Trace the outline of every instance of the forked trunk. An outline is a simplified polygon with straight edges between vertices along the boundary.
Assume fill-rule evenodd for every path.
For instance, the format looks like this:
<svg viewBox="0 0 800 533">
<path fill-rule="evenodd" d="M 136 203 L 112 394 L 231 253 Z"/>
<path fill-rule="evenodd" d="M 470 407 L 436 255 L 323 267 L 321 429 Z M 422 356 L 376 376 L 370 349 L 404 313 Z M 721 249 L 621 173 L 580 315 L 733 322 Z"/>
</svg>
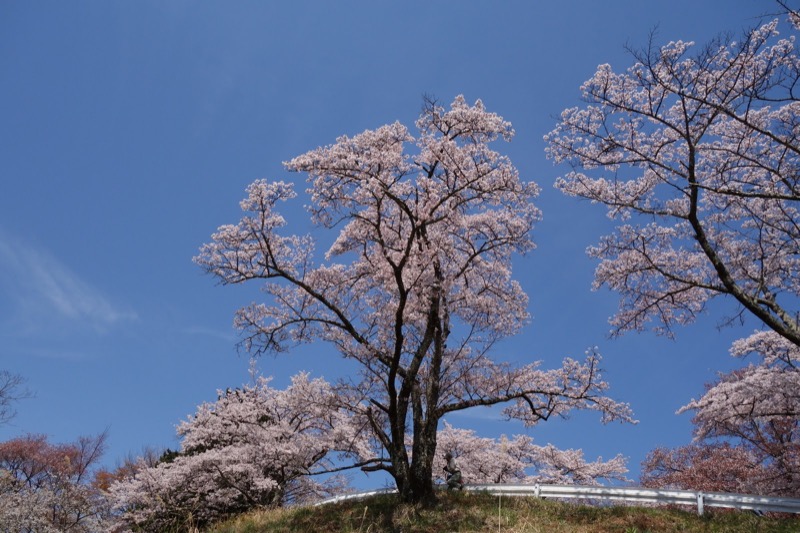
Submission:
<svg viewBox="0 0 800 533">
<path fill-rule="evenodd" d="M 408 503 L 431 504 L 436 501 L 433 484 L 433 462 L 436 450 L 436 430 L 439 423 L 428 420 L 416 426 L 411 453 L 410 462 L 395 468 L 395 480 L 401 501 Z"/>
</svg>

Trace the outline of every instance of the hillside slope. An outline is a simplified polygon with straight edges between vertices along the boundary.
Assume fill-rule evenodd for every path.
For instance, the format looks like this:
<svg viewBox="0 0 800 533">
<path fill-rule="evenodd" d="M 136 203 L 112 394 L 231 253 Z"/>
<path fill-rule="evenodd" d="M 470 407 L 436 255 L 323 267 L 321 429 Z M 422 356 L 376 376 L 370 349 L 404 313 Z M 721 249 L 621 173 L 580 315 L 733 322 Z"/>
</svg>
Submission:
<svg viewBox="0 0 800 533">
<path fill-rule="evenodd" d="M 486 494 L 443 493 L 435 506 L 424 508 L 398 504 L 394 496 L 378 496 L 360 501 L 351 501 L 318 507 L 302 507 L 262 511 L 243 516 L 211 529 L 207 533 L 325 532 L 348 533 L 438 533 L 442 532 L 587 533 L 702 532 L 739 533 L 800 532 L 800 517 L 760 516 L 746 512 L 714 511 L 701 518 L 691 511 L 675 509 L 628 507 L 623 506 L 599 507 L 521 497 L 499 497 Z"/>
</svg>

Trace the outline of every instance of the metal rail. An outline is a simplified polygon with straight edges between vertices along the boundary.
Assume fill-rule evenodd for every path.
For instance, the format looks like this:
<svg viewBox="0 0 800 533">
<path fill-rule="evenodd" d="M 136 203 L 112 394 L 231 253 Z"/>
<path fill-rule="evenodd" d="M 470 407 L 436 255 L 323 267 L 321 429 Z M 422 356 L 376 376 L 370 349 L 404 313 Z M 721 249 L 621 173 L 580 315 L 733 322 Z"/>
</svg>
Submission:
<svg viewBox="0 0 800 533">
<path fill-rule="evenodd" d="M 703 515 L 705 507 L 718 507 L 765 512 L 800 513 L 800 499 L 742 494 L 660 489 L 652 489 L 640 487 L 613 487 L 574 485 L 521 484 L 488 484 L 484 485 L 466 485 L 463 490 L 471 492 L 484 492 L 501 496 L 531 496 L 539 498 L 551 498 L 585 500 L 622 501 L 640 503 L 651 503 L 670 505 L 685 505 L 696 507 L 699 515 Z M 354 499 L 361 499 L 375 495 L 396 493 L 396 489 L 381 489 L 332 497 L 315 504 L 324 505 Z"/>
</svg>

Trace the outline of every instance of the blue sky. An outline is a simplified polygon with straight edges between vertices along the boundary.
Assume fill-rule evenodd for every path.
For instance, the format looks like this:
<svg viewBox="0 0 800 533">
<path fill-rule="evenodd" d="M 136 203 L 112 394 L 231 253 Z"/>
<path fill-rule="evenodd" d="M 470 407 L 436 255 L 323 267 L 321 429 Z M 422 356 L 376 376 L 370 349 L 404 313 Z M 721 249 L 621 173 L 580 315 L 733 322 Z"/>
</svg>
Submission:
<svg viewBox="0 0 800 533">
<path fill-rule="evenodd" d="M 565 170 L 545 159 L 543 138 L 564 108 L 579 105 L 579 86 L 604 62 L 622 70 L 632 63 L 624 46 L 643 47 L 654 28 L 659 43 L 680 39 L 704 43 L 718 33 L 751 27 L 777 5 L 763 0 L 470 1 L 307 1 L 279 2 L 99 1 L 0 2 L 0 367 L 22 375 L 35 396 L 18 403 L 18 416 L 0 430 L 2 440 L 26 433 L 44 433 L 57 443 L 109 429 L 108 465 L 147 446 L 177 448 L 173 426 L 222 389 L 247 382 L 248 358 L 235 352 L 234 309 L 259 298 L 258 286 L 220 287 L 190 261 L 217 226 L 237 221 L 245 187 L 256 178 L 301 179 L 284 171 L 281 163 L 317 146 L 397 120 L 412 127 L 426 93 L 448 103 L 458 94 L 484 103 L 515 126 L 516 139 L 496 147 L 514 161 L 524 179 L 535 181 L 544 189 L 537 203 L 545 216 L 533 234 L 539 248 L 515 262 L 515 274 L 529 294 L 532 322 L 521 334 L 498 347 L 498 356 L 523 363 L 543 359 L 548 368 L 597 344 L 615 397 L 631 403 L 640 424 L 602 426 L 595 415 L 579 415 L 528 430 L 538 443 L 583 449 L 588 457 L 626 455 L 634 479 L 648 450 L 690 442 L 690 416 L 673 414 L 717 374 L 741 364 L 726 355 L 731 340 L 749 334 L 757 324 L 719 331 L 715 325 L 732 304 L 721 302 L 712 313 L 671 340 L 645 333 L 609 340 L 607 319 L 618 305 L 614 293 L 589 291 L 595 264 L 583 252 L 609 227 L 602 208 L 561 196 L 551 185 Z M 258 369 L 281 387 L 301 368 L 332 379 L 341 366 L 337 354 L 324 345 L 312 345 L 280 358 L 261 358 Z M 497 419 L 493 411 L 481 410 L 450 417 L 450 422 L 490 436 L 527 431 Z M 291 230 L 307 231 L 301 211 L 290 216 Z M 365 487 L 382 483 L 376 476 L 354 480 Z"/>
</svg>

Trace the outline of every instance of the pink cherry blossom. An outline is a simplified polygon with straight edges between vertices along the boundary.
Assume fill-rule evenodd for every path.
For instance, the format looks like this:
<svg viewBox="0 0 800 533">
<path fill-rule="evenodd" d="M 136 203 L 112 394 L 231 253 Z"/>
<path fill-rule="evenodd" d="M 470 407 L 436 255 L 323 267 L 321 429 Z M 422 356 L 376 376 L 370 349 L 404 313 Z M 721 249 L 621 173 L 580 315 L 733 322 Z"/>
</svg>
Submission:
<svg viewBox="0 0 800 533">
<path fill-rule="evenodd" d="M 557 163 L 568 163 L 574 169 L 557 180 L 556 185 L 563 193 L 606 205 L 609 217 L 619 222 L 616 229 L 588 252 L 601 261 L 596 272 L 596 287 L 606 286 L 620 293 L 620 311 L 612 318 L 615 333 L 642 329 L 652 322 L 659 332 L 670 334 L 673 326 L 692 322 L 712 297 L 727 295 L 788 341 L 800 345 L 797 298 L 800 293 L 800 184 L 797 170 L 800 165 L 800 105 L 794 88 L 800 76 L 800 65 L 793 39 L 777 36 L 777 20 L 751 30 L 740 43 L 720 38 L 696 52 L 696 44 L 679 41 L 633 53 L 635 64 L 623 73 L 603 64 L 581 88 L 586 105 L 565 110 L 556 128 L 546 136 L 548 156 Z"/>
<path fill-rule="evenodd" d="M 365 420 L 382 452 L 365 468 L 386 470 L 394 477 L 403 500 L 416 501 L 432 497 L 432 471 L 439 420 L 447 413 L 476 406 L 512 402 L 506 414 L 532 424 L 577 408 L 598 410 L 605 420 L 632 420 L 628 406 L 608 399 L 596 353 L 582 363 L 567 359 L 562 369 L 542 370 L 538 362 L 519 367 L 491 360 L 488 353 L 497 341 L 520 331 L 528 321 L 527 296 L 512 276 L 511 258 L 535 248 L 529 234 L 541 214 L 531 201 L 539 193 L 536 184 L 522 181 L 510 160 L 489 147 L 494 142 L 513 138 L 512 125 L 477 102 L 471 106 L 459 95 L 447 110 L 429 99 L 417 123 L 417 137 L 399 122 L 337 139 L 334 144 L 314 149 L 285 163 L 288 170 L 307 174 L 310 217 L 320 228 L 338 232 L 321 260 L 314 255 L 314 238 L 283 234 L 285 221 L 277 212 L 278 204 L 296 195 L 288 183 L 259 181 L 251 185 L 242 207 L 246 214 L 238 224 L 221 226 L 194 261 L 225 284 L 261 281 L 268 301 L 247 306 L 238 311 L 234 322 L 244 333 L 244 346 L 254 354 L 283 351 L 298 343 L 321 339 L 337 348 L 342 357 L 358 362 L 362 373 L 336 386 L 354 417 Z"/>
<path fill-rule="evenodd" d="M 770 492 L 766 482 L 770 476 L 765 469 L 756 455 L 742 446 L 734 446 L 729 443 L 696 443 L 672 449 L 658 448 L 649 453 L 642 466 L 641 482 L 644 487 L 720 492 L 762 494 Z"/>
<path fill-rule="evenodd" d="M 720 376 L 716 382 L 708 386 L 704 395 L 688 403 L 678 412 L 693 412 L 697 446 L 733 442 L 739 450 L 731 453 L 748 454 L 750 470 L 740 472 L 749 476 L 737 482 L 758 489 L 762 492 L 795 497 L 800 495 L 800 374 L 797 364 L 800 359 L 800 348 L 773 331 L 756 331 L 750 337 L 734 342 L 731 352 L 736 357 L 756 356 L 758 360 L 745 367 Z"/>
<path fill-rule="evenodd" d="M 619 310 L 611 319 L 614 335 L 651 326 L 657 331 L 671 336 L 675 326 L 688 324 L 706 310 L 709 300 L 722 296 L 736 302 L 733 318 L 748 313 L 769 328 L 733 344 L 732 355 L 742 357 L 755 353 L 759 361 L 719 377 L 699 399 L 693 400 L 679 412 L 694 412 L 696 442 L 692 446 L 652 452 L 645 477 L 657 486 L 680 485 L 696 489 L 749 487 L 770 493 L 797 495 L 800 488 L 799 434 L 800 406 L 798 359 L 800 347 L 800 172 L 800 99 L 796 90 L 800 75 L 800 63 L 793 37 L 780 37 L 776 19 L 746 33 L 740 42 L 722 37 L 699 49 L 694 43 L 678 41 L 632 53 L 635 64 L 622 73 L 602 64 L 581 89 L 585 104 L 564 111 L 556 128 L 546 136 L 548 156 L 557 163 L 568 163 L 572 169 L 556 181 L 556 187 L 566 194 L 605 205 L 615 228 L 587 252 L 600 261 L 595 274 L 595 288 L 607 287 L 620 294 Z M 738 462 L 734 477 L 722 479 L 717 470 Z M 797 14 L 782 4 L 790 18 L 789 32 L 797 33 Z"/>
<path fill-rule="evenodd" d="M 72 443 L 51 445 L 43 435 L 28 435 L 0 443 L 0 527 L 5 531 L 53 533 L 67 531 L 90 533 L 107 530 L 113 522 L 110 512 L 111 502 L 107 494 L 99 488 L 97 482 L 98 464 L 106 445 L 106 433 L 93 437 L 81 437 Z"/>
<path fill-rule="evenodd" d="M 154 465 L 141 461 L 131 474 L 111 486 L 121 525 L 152 530 L 197 527 L 255 508 L 307 501 L 344 489 L 344 481 L 337 476 L 319 477 L 347 458 L 358 461 L 359 454 L 371 454 L 371 449 L 355 419 L 335 407 L 339 399 L 329 383 L 321 379 L 311 379 L 305 374 L 298 374 L 287 389 L 277 390 L 269 386 L 270 380 L 262 377 L 240 389 L 220 391 L 218 400 L 199 405 L 195 414 L 178 425 L 177 432 L 182 441 L 179 453 L 166 455 Z"/>
<path fill-rule="evenodd" d="M 439 448 L 444 452 L 450 452 L 456 459 L 465 483 L 472 484 L 514 483 L 597 484 L 604 480 L 627 480 L 624 476 L 627 471 L 624 458 L 619 455 L 609 461 L 598 460 L 593 462 L 585 461 L 582 450 L 561 450 L 551 445 L 541 446 L 534 444 L 533 439 L 526 435 L 515 435 L 512 439 L 503 435 L 498 439 L 479 437 L 471 430 L 454 428 L 445 422 L 437 438 Z M 446 461 L 441 452 L 434 463 L 434 471 L 440 481 L 445 481 L 441 473 Z"/>
</svg>

